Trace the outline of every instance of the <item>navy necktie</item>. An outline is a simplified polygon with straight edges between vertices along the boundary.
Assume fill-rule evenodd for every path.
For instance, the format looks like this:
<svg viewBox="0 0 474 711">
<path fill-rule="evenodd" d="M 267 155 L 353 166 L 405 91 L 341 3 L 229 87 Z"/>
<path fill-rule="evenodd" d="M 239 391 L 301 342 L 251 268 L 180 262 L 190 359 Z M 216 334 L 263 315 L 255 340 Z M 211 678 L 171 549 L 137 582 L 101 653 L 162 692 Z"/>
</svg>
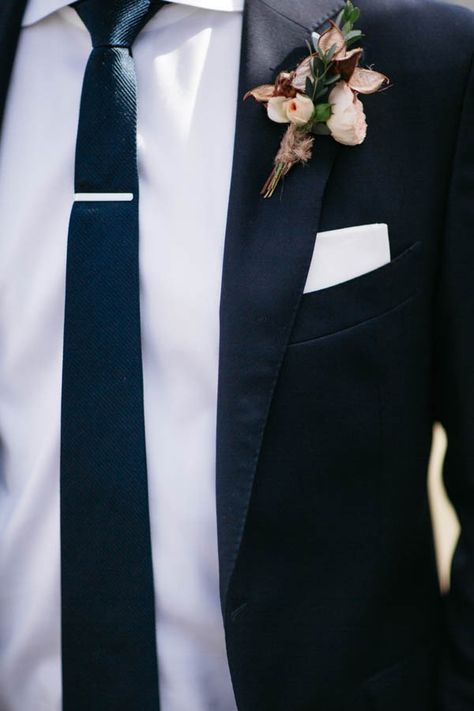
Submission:
<svg viewBox="0 0 474 711">
<path fill-rule="evenodd" d="M 156 711 L 159 707 L 154 594 L 146 468 L 140 324 L 138 247 L 138 185 L 136 143 L 136 76 L 130 47 L 145 24 L 163 3 L 155 0 L 83 0 L 73 5 L 91 34 L 93 48 L 86 69 L 82 93 L 76 151 L 75 194 L 68 234 L 61 433 L 61 553 L 63 704 L 65 711 Z"/>
</svg>

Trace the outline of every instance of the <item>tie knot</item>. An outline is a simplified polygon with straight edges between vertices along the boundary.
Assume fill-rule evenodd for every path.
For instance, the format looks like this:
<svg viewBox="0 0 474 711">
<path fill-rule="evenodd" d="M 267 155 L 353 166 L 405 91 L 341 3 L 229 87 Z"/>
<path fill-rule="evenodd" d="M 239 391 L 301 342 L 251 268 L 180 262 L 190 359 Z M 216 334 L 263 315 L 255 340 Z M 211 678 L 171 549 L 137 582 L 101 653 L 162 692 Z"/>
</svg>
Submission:
<svg viewBox="0 0 474 711">
<path fill-rule="evenodd" d="M 107 46 L 122 47 L 131 47 L 140 31 L 152 16 L 165 4 L 165 0 L 79 0 L 72 5 L 86 26 L 91 36 L 93 47 Z"/>
</svg>

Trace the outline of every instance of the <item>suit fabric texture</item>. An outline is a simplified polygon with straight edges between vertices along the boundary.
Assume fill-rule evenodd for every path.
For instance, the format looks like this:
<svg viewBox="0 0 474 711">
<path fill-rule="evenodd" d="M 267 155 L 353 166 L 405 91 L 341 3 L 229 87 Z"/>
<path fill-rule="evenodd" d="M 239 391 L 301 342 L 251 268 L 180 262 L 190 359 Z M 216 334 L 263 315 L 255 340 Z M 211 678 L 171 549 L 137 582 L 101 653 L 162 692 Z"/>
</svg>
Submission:
<svg viewBox="0 0 474 711">
<path fill-rule="evenodd" d="M 239 103 L 222 283 L 216 482 L 221 592 L 229 664 L 239 711 L 471 711 L 474 707 L 474 297 L 471 274 L 474 261 L 474 101 L 472 67 L 474 16 L 467 11 L 430 0 L 359 0 L 366 63 L 390 76 L 392 88 L 364 101 L 369 127 L 368 139 L 358 148 L 346 148 L 326 137 L 318 137 L 311 163 L 294 169 L 271 201 L 258 195 L 279 144 L 281 127 L 268 121 L 260 105 Z M 239 93 L 272 80 L 278 70 L 291 69 L 306 53 L 305 40 L 343 7 L 341 0 L 248 0 L 244 13 Z M 318 292 L 302 294 L 317 232 L 380 221 L 389 225 L 392 261 L 375 271 Z M 449 444 L 445 467 L 446 486 L 460 518 L 462 531 L 454 560 L 451 593 L 443 600 L 439 592 L 425 480 L 434 420 L 446 426 Z M 4 0 L 0 9 L 0 107 L 5 103 L 22 10 L 19 0 Z"/>
</svg>

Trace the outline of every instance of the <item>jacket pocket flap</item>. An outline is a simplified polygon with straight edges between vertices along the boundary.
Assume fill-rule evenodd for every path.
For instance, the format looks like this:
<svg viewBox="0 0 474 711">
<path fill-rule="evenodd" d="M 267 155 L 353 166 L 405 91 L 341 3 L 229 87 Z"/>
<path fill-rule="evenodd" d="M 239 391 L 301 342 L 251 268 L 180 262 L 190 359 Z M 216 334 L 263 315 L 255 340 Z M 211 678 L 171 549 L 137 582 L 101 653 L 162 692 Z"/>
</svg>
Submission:
<svg viewBox="0 0 474 711">
<path fill-rule="evenodd" d="M 317 291 L 306 293 L 302 297 L 291 337 L 290 343 L 296 343 L 328 335 L 358 324 L 382 314 L 407 300 L 415 292 L 421 252 L 421 242 L 417 241 L 387 264 L 354 279 Z"/>
</svg>

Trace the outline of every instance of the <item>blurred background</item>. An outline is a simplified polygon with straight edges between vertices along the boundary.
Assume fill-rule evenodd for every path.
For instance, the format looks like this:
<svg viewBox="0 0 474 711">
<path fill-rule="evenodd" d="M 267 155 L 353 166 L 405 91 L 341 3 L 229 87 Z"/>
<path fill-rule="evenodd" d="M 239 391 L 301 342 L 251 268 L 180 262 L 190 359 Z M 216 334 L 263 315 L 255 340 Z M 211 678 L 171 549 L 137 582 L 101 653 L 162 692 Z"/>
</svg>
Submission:
<svg viewBox="0 0 474 711">
<path fill-rule="evenodd" d="M 441 586 L 444 591 L 449 587 L 449 571 L 453 550 L 459 534 L 459 525 L 455 514 L 445 494 L 441 476 L 442 464 L 446 449 L 446 437 L 444 431 L 440 426 L 435 426 L 433 445 L 431 457 L 429 480 L 430 499 L 434 524 L 435 539 L 437 544 L 438 564 Z M 451 0 L 452 2 L 474 9 L 474 0 Z"/>
</svg>

